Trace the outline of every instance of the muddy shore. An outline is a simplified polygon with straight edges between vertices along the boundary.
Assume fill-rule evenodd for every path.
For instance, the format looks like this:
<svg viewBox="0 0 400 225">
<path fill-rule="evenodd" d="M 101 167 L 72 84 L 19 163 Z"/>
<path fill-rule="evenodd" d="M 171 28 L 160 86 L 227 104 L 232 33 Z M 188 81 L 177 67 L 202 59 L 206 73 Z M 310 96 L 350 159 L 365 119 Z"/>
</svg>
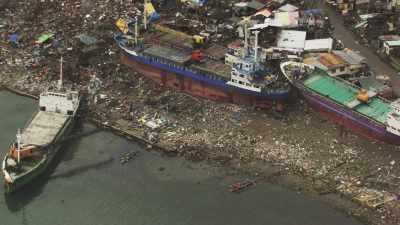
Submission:
<svg viewBox="0 0 400 225">
<path fill-rule="evenodd" d="M 384 145 L 371 142 L 348 133 L 341 139 L 340 129 L 319 117 L 305 103 L 293 105 L 286 114 L 279 118 L 268 112 L 245 108 L 232 105 L 225 105 L 201 99 L 196 99 L 181 93 L 176 93 L 172 90 L 162 90 L 169 94 L 173 93 L 184 99 L 194 106 L 198 103 L 206 104 L 206 110 L 211 107 L 218 110 L 200 119 L 201 124 L 205 125 L 203 120 L 211 120 L 217 118 L 221 121 L 214 124 L 206 123 L 208 130 L 208 138 L 219 137 L 215 134 L 210 135 L 213 126 L 217 126 L 221 122 L 227 124 L 226 131 L 234 134 L 228 134 L 227 139 L 236 145 L 224 147 L 221 143 L 207 143 L 204 138 L 200 138 L 195 134 L 204 133 L 204 130 L 196 133 L 186 131 L 190 129 L 195 129 L 197 124 L 192 122 L 189 124 L 181 119 L 173 118 L 174 122 L 162 129 L 166 130 L 173 126 L 175 131 L 184 130 L 179 137 L 172 138 L 170 133 L 163 132 L 161 128 L 158 132 L 158 141 L 149 142 L 147 134 L 152 131 L 147 127 L 127 118 L 127 112 L 112 113 L 106 114 L 107 109 L 111 109 L 101 104 L 91 105 L 87 119 L 99 126 L 105 127 L 116 133 L 144 144 L 147 148 L 161 151 L 170 156 L 180 156 L 193 161 L 205 160 L 235 169 L 243 170 L 255 175 L 261 180 L 281 185 L 305 194 L 313 198 L 317 198 L 348 214 L 368 224 L 398 224 L 398 201 L 394 200 L 374 208 L 360 201 L 354 193 L 347 193 L 339 187 L 345 182 L 338 182 L 335 178 L 342 173 L 353 173 L 357 170 L 367 170 L 376 163 L 387 163 L 386 159 L 379 162 L 379 158 L 368 164 L 353 156 L 354 152 L 348 154 L 343 148 L 350 146 L 357 151 L 364 150 L 368 154 L 376 154 L 369 150 L 388 151 L 398 151 L 397 147 Z M 12 84 L 18 81 L 2 80 L 2 85 L 5 89 L 28 97 L 37 98 L 37 93 L 32 93 L 25 89 L 21 89 Z M 242 111 L 239 122 L 228 118 L 239 109 Z M 160 91 L 150 81 L 142 80 L 147 85 L 146 90 Z M 303 144 L 291 144 L 284 141 L 302 137 Z M 345 161 L 332 163 L 339 157 L 351 157 Z M 228 108 L 228 115 L 223 115 L 218 107 Z M 324 151 L 335 151 L 334 157 L 326 153 L 322 155 Z M 267 134 L 262 131 L 266 127 L 274 131 Z M 363 190 L 363 186 L 368 184 L 357 183 L 357 188 Z M 268 145 L 263 151 L 259 145 L 263 146 Z M 220 127 L 215 132 L 222 132 Z M 314 151 L 319 154 L 309 154 Z M 119 87 L 112 90 L 121 90 Z M 362 158 L 368 157 L 363 154 Z M 305 120 L 299 117 L 304 116 Z M 258 120 L 253 122 L 248 120 Z M 263 137 L 259 137 L 262 132 Z M 111 96 L 117 96 L 107 93 Z"/>
</svg>

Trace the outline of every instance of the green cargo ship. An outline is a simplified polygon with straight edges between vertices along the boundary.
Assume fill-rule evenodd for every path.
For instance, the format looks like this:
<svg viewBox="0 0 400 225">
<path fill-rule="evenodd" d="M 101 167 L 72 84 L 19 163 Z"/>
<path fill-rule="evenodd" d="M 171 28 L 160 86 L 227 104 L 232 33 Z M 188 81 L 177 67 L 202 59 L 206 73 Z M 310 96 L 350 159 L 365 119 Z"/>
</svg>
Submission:
<svg viewBox="0 0 400 225">
<path fill-rule="evenodd" d="M 313 107 L 324 116 L 360 135 L 392 144 L 400 145 L 400 101 L 389 102 L 379 97 L 376 92 L 362 89 L 344 80 L 329 76 L 326 72 L 320 69 L 311 67 L 302 63 L 296 62 L 286 62 L 281 64 L 281 69 L 287 79 L 294 84 Z"/>
</svg>

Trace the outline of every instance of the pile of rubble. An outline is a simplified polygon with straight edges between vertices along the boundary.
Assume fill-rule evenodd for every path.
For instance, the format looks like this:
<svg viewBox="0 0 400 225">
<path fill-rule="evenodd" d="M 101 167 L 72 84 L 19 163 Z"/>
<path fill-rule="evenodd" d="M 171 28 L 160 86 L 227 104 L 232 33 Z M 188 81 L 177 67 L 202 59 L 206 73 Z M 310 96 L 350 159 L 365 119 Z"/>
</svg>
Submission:
<svg viewBox="0 0 400 225">
<path fill-rule="evenodd" d="M 109 76 L 115 67 L 115 48 L 112 40 L 113 24 L 120 14 L 124 14 L 134 7 L 132 2 L 115 3 L 107 0 L 101 1 L 82 0 L 70 1 L 57 1 L 43 0 L 39 1 L 9 1 L 6 8 L 1 9 L 0 24 L 0 63 L 2 67 L 2 75 L 15 76 L 15 70 L 19 71 L 23 77 L 16 87 L 29 90 L 35 87 L 48 87 L 53 81 L 58 79 L 59 69 L 59 57 L 64 56 L 64 77 L 67 83 L 82 85 L 83 90 L 92 75 L 104 78 Z M 47 85 L 37 85 L 43 83 Z"/>
</svg>

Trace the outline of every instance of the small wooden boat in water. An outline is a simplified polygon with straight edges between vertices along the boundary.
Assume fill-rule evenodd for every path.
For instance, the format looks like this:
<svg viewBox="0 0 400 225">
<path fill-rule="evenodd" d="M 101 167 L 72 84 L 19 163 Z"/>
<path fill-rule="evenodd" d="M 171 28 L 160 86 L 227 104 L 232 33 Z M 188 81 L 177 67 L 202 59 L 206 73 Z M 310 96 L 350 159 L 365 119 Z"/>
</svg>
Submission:
<svg viewBox="0 0 400 225">
<path fill-rule="evenodd" d="M 234 193 L 238 193 L 243 191 L 249 188 L 250 187 L 255 185 L 256 183 L 257 182 L 253 181 L 246 180 L 246 181 L 234 183 L 235 184 L 230 185 L 229 191 Z"/>
</svg>

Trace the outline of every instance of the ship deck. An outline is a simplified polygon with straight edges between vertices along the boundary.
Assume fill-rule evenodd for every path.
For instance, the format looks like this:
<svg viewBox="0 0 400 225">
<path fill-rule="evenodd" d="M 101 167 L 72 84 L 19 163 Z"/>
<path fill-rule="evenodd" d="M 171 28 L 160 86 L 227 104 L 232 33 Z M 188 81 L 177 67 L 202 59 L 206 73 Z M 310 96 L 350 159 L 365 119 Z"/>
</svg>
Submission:
<svg viewBox="0 0 400 225">
<path fill-rule="evenodd" d="M 350 85 L 344 81 L 339 80 L 329 76 L 322 74 L 322 71 L 315 70 L 312 74 L 306 78 L 303 82 L 306 87 L 342 105 L 346 106 L 350 104 L 357 99 L 357 95 L 360 89 Z M 376 97 L 371 97 L 367 103 L 361 103 L 352 108 L 359 113 L 364 115 L 377 121 L 383 123 L 386 121 L 387 115 L 391 110 L 390 103 L 386 102 L 378 97 L 374 96 Z"/>
<path fill-rule="evenodd" d="M 191 53 L 193 40 L 192 36 L 180 34 L 181 32 L 168 29 L 169 32 L 158 31 L 145 37 L 146 42 L 151 44 L 148 48 L 144 49 L 143 53 L 153 56 L 157 58 L 176 63 L 182 66 L 187 62 L 191 60 Z M 188 67 L 206 74 L 212 74 L 224 80 L 230 80 L 231 66 L 227 65 L 223 62 L 227 48 L 217 44 L 213 44 L 207 48 L 202 50 L 206 57 L 205 61 L 201 63 L 193 63 Z"/>
<path fill-rule="evenodd" d="M 148 43 L 155 45 L 159 45 L 174 48 L 192 49 L 193 48 L 191 39 L 189 40 L 186 38 L 181 37 L 177 35 L 161 32 L 155 32 L 145 36 L 145 41 Z"/>
<path fill-rule="evenodd" d="M 231 75 L 231 66 L 225 64 L 221 62 L 219 62 L 215 60 L 205 60 L 205 62 L 201 63 L 192 64 L 190 67 L 196 70 L 198 70 L 206 74 L 213 74 L 220 77 L 224 78 L 225 80 L 229 80 Z"/>
<path fill-rule="evenodd" d="M 175 50 L 175 49 L 162 46 L 154 45 L 142 51 L 146 54 L 169 61 L 183 65 L 183 64 L 191 59 L 191 54 L 186 53 L 182 51 Z"/>
<path fill-rule="evenodd" d="M 21 138 L 21 142 L 26 145 L 30 144 L 34 145 L 41 146 L 51 143 L 55 138 L 64 125 L 68 121 L 69 116 L 52 112 L 39 111 L 28 125 L 22 132 Z"/>
<path fill-rule="evenodd" d="M 203 50 L 203 52 L 208 58 L 216 60 L 224 60 L 225 56 L 225 55 L 227 52 L 227 48 L 223 46 L 217 44 L 213 44 L 207 48 Z"/>
<path fill-rule="evenodd" d="M 42 156 L 40 157 L 36 157 L 26 158 L 20 161 L 20 167 L 9 167 L 8 170 L 10 176 L 14 179 L 22 174 L 27 172 L 31 170 L 36 166 L 37 166 L 39 162 L 43 159 Z"/>
</svg>

